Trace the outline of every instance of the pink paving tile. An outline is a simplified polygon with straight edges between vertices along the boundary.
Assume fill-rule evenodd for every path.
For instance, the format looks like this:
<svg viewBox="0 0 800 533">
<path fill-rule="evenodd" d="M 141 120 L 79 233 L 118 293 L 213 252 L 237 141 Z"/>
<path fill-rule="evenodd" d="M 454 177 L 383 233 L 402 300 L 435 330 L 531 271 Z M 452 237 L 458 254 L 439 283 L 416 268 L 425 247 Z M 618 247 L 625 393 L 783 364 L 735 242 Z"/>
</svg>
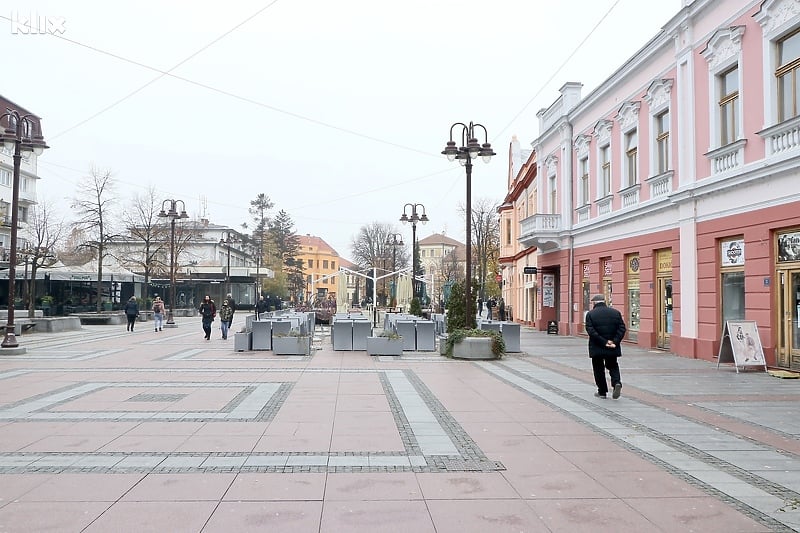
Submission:
<svg viewBox="0 0 800 533">
<path fill-rule="evenodd" d="M 256 444 L 260 437 L 256 436 L 233 436 L 212 435 L 208 436 L 190 436 L 180 445 L 174 451 L 191 452 L 250 452 Z"/>
<path fill-rule="evenodd" d="M 0 475 L 0 506 L 3 506 L 21 497 L 29 491 L 47 481 L 52 476 L 49 474 L 35 473 L 37 474 L 4 474 Z"/>
<path fill-rule="evenodd" d="M 530 533 L 540 532 L 545 533 L 551 532 L 539 518 L 532 508 L 525 501 L 519 500 L 465 501 L 460 500 L 439 500 L 427 502 L 437 533 L 517 533 L 521 532 Z"/>
<path fill-rule="evenodd" d="M 397 425 L 391 412 L 337 412 L 333 427 L 337 435 L 356 434 L 363 434 L 367 431 L 372 432 L 397 432 Z"/>
<path fill-rule="evenodd" d="M 415 474 L 408 472 L 386 473 L 368 473 L 328 473 L 325 491 L 325 501 L 350 500 L 360 501 L 373 500 L 422 500 L 422 494 Z"/>
<path fill-rule="evenodd" d="M 332 404 L 323 405 L 315 404 L 311 406 L 302 406 L 289 404 L 284 406 L 275 417 L 274 421 L 279 422 L 328 422 L 334 419 L 335 412 Z"/>
<path fill-rule="evenodd" d="M 123 434 L 129 432 L 137 426 L 139 422 L 125 422 L 111 421 L 107 422 L 93 421 L 81 421 L 59 430 L 53 434 L 62 435 L 101 435 L 106 436 Z"/>
<path fill-rule="evenodd" d="M 28 452 L 91 452 L 99 450 L 113 440 L 113 436 L 76 435 L 78 436 L 57 436 L 45 437 L 21 449 L 21 451 Z"/>
<path fill-rule="evenodd" d="M 122 497 L 122 501 L 132 502 L 187 501 L 220 501 L 235 479 L 236 475 L 232 473 L 191 474 L 171 473 L 169 474 L 151 474 L 147 475 L 127 493 Z"/>
<path fill-rule="evenodd" d="M 563 421 L 565 422 L 521 422 L 532 434 L 540 436 L 550 435 L 555 436 L 592 436 L 597 434 L 593 430 L 577 422 Z"/>
<path fill-rule="evenodd" d="M 458 409 L 454 411 L 450 411 L 450 415 L 452 416 L 461 424 L 472 422 L 513 422 L 514 420 L 508 414 L 496 411 L 465 411 L 461 409 Z"/>
<path fill-rule="evenodd" d="M 197 432 L 205 423 L 204 422 L 183 421 L 179 422 L 141 422 L 125 434 L 128 436 L 139 435 L 158 435 L 162 436 L 177 435 L 189 436 Z"/>
<path fill-rule="evenodd" d="M 261 437 L 253 448 L 253 452 L 325 452 L 329 450 L 330 445 L 331 435 L 319 435 L 297 436 L 276 435 L 272 435 Z"/>
<path fill-rule="evenodd" d="M 320 526 L 322 511 L 322 501 L 280 501 L 258 502 L 241 502 L 225 501 L 219 505 L 206 526 L 202 529 L 203 533 L 243 533 L 254 532 L 287 533 L 318 532 Z"/>
<path fill-rule="evenodd" d="M 116 533 L 139 533 L 143 531 L 168 531 L 172 533 L 196 533 L 201 530 L 213 512 L 218 502 L 212 501 L 202 501 L 200 502 L 119 502 L 114 505 L 87 528 L 82 533 L 106 533 L 112 531 Z"/>
<path fill-rule="evenodd" d="M 579 424 L 572 417 L 548 407 L 547 409 L 538 410 L 534 409 L 530 409 L 522 411 L 510 409 L 506 412 L 516 421 L 523 423 L 536 423 L 545 422 L 572 423 Z"/>
<path fill-rule="evenodd" d="M 610 451 L 623 451 L 624 449 L 606 437 L 599 435 L 579 436 L 581 435 L 541 435 L 540 439 L 558 452 L 591 451 L 595 451 L 599 449 Z"/>
<path fill-rule="evenodd" d="M 639 513 L 628 506 L 623 502 L 613 499 L 568 499 L 564 500 L 533 500 L 527 502 L 552 532 L 585 533 L 610 532 L 617 533 L 664 533 L 664 531 L 649 521 Z"/>
<path fill-rule="evenodd" d="M 578 469 L 575 465 L 556 452 L 549 450 L 537 450 L 532 452 L 520 451 L 494 451 L 488 456 L 492 460 L 502 462 L 507 469 L 512 472 L 534 472 L 539 473 L 558 472 L 577 471 Z"/>
<path fill-rule="evenodd" d="M 626 500 L 626 503 L 639 512 L 652 523 L 661 527 L 665 531 L 680 532 L 722 531 L 728 533 L 754 533 L 771 531 L 769 528 L 758 523 L 722 502 L 712 497 L 693 497 L 691 498 L 639 498 Z"/>
<path fill-rule="evenodd" d="M 269 422 L 219 422 L 214 421 L 206 423 L 195 432 L 196 436 L 209 435 L 238 435 L 245 436 L 252 435 L 259 436 L 263 435 L 269 425 Z"/>
<path fill-rule="evenodd" d="M 506 499 L 519 497 L 516 491 L 500 473 L 480 473 L 463 472 L 459 473 L 417 473 L 417 479 L 426 500 L 435 499 Z"/>
<path fill-rule="evenodd" d="M 348 501 L 346 502 L 332 502 L 324 506 L 321 525 L 319 533 L 339 533 L 343 532 L 354 533 L 360 532 L 371 533 L 402 532 L 427 533 L 436 532 L 424 501 Z"/>
<path fill-rule="evenodd" d="M 12 502 L 0 509 L 0 525 L 3 531 L 14 532 L 68 532 L 85 531 L 84 528 L 108 509 L 111 504 L 107 502 Z"/>
<path fill-rule="evenodd" d="M 326 434 L 331 435 L 333 428 L 333 420 L 324 422 L 302 422 L 292 421 L 280 422 L 274 421 L 270 423 L 264 433 L 265 436 L 283 435 L 286 436 L 300 436 Z"/>
<path fill-rule="evenodd" d="M 597 480 L 617 496 L 621 498 L 642 498 L 659 497 L 663 498 L 680 497 L 702 497 L 706 494 L 682 480 L 664 471 L 642 471 L 638 472 L 605 472 L 598 476 Z"/>
<path fill-rule="evenodd" d="M 532 499 L 593 498 L 612 498 L 613 494 L 589 475 L 579 471 L 555 472 L 550 473 L 508 472 L 503 473 L 508 482 L 523 498 Z"/>
<path fill-rule="evenodd" d="M 389 412 L 390 408 L 385 393 L 378 395 L 370 395 L 362 394 L 358 395 L 340 394 L 336 402 L 336 412 L 348 411 L 367 412 Z"/>
<path fill-rule="evenodd" d="M 521 424 L 514 422 L 494 422 L 484 421 L 482 422 L 468 422 L 461 424 L 465 431 L 471 435 L 483 435 L 487 434 L 491 435 L 514 436 L 532 435 L 531 431 L 526 428 Z"/>
<path fill-rule="evenodd" d="M 365 435 L 339 435 L 335 433 L 332 438 L 330 445 L 330 452 L 346 452 L 350 451 L 355 452 L 400 451 L 404 450 L 404 446 L 399 434 L 396 430 L 392 434 L 380 433 L 365 431 Z"/>
<path fill-rule="evenodd" d="M 68 502 L 87 501 L 110 502 L 116 501 L 138 483 L 146 475 L 141 473 L 125 474 L 62 473 L 61 473 L 50 477 L 43 482 L 20 497 L 20 501 L 31 502 Z"/>
<path fill-rule="evenodd" d="M 653 471 L 663 471 L 660 467 L 644 459 L 633 453 L 626 451 L 610 451 L 597 451 L 563 452 L 561 455 L 582 470 L 598 478 L 605 472 L 630 472 Z"/>
<path fill-rule="evenodd" d="M 239 500 L 244 501 L 259 501 L 296 500 L 315 501 L 323 499 L 325 489 L 326 473 L 239 473 L 224 497 L 225 501 Z"/>
<path fill-rule="evenodd" d="M 536 454 L 536 453 L 549 451 L 549 449 L 538 437 L 530 436 L 509 436 L 480 434 L 470 433 L 470 435 L 480 449 L 487 453 L 499 452 Z"/>
<path fill-rule="evenodd" d="M 114 439 L 114 440 L 101 448 L 100 451 L 105 452 L 170 452 L 174 451 L 182 445 L 187 440 L 188 436 L 183 436 L 167 435 L 163 436 L 145 435 L 124 435 Z"/>
</svg>

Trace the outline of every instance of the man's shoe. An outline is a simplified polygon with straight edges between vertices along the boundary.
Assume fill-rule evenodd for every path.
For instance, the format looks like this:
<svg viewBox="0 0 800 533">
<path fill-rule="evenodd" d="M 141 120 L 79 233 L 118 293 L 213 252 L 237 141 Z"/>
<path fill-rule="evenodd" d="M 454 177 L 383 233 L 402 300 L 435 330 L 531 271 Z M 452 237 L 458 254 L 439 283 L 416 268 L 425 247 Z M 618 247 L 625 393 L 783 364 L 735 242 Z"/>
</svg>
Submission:
<svg viewBox="0 0 800 533">
<path fill-rule="evenodd" d="M 602 394 L 598 392 L 595 392 L 594 395 L 595 397 L 603 399 L 607 399 L 607 398 L 606 394 Z"/>
<path fill-rule="evenodd" d="M 620 383 L 616 383 L 613 388 L 612 397 L 613 399 L 617 399 L 620 397 L 622 388 L 622 384 Z"/>
</svg>

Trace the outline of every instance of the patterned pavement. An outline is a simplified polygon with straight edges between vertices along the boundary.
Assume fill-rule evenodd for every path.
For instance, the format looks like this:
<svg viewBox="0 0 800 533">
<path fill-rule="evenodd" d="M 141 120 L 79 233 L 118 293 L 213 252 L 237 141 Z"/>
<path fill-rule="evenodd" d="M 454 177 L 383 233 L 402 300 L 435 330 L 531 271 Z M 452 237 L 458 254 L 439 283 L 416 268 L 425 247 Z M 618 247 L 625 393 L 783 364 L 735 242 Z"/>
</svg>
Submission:
<svg viewBox="0 0 800 533">
<path fill-rule="evenodd" d="M 405 353 L 402 358 L 370 357 L 364 352 L 333 351 L 327 329 L 317 327 L 312 356 L 275 356 L 270 352 L 234 352 L 232 339 L 204 341 L 198 319 L 178 318 L 178 328 L 154 332 L 141 322 L 132 334 L 117 326 L 85 326 L 81 332 L 21 336 L 27 354 L 0 357 L 0 531 L 409 531 L 726 531 L 800 531 L 800 380 L 783 380 L 755 371 L 736 373 L 732 368 L 624 346 L 622 399 L 594 399 L 591 371 L 583 339 L 553 336 L 522 328 L 522 352 L 494 362 L 453 362 L 433 352 Z"/>
</svg>

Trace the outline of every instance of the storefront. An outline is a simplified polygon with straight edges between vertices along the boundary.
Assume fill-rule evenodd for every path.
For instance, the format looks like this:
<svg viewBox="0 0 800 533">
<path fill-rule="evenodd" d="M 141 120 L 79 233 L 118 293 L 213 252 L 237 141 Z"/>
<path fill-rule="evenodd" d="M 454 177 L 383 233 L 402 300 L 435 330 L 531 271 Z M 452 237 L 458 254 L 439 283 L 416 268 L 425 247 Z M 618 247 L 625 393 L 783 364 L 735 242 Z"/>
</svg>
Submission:
<svg viewBox="0 0 800 533">
<path fill-rule="evenodd" d="M 800 230 L 795 229 L 790 231 L 778 232 L 775 237 L 776 255 L 776 295 L 777 366 L 800 371 Z"/>
</svg>

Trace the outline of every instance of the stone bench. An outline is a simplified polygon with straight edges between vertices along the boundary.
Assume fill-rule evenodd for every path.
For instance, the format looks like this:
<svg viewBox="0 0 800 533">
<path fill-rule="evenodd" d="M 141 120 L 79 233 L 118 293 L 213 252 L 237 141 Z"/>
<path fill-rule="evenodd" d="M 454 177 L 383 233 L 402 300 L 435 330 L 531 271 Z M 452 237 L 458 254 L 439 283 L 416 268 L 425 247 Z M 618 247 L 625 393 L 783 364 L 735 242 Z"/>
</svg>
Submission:
<svg viewBox="0 0 800 533">
<path fill-rule="evenodd" d="M 127 319 L 124 314 L 120 313 L 77 313 L 69 316 L 75 316 L 79 318 L 82 325 L 118 325 L 127 323 Z"/>
</svg>

